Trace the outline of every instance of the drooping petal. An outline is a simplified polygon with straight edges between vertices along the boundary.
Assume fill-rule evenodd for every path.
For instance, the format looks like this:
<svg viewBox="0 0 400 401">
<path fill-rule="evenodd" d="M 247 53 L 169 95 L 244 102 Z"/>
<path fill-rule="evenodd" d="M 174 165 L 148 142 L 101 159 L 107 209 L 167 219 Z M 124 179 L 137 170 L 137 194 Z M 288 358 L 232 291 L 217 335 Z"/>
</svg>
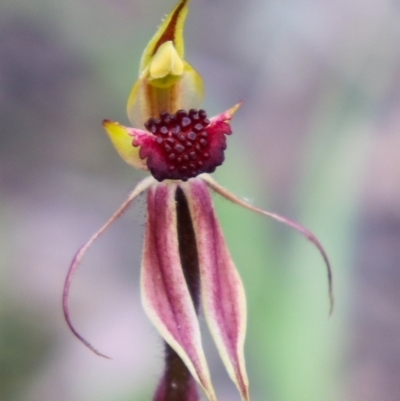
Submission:
<svg viewBox="0 0 400 401">
<path fill-rule="evenodd" d="M 328 280 L 329 310 L 329 314 L 332 314 L 334 306 L 333 283 L 332 271 L 329 259 L 323 247 L 316 237 L 309 230 L 295 222 L 280 215 L 260 209 L 244 201 L 224 188 L 215 181 L 212 177 L 207 174 L 203 174 L 201 177 L 210 188 L 228 200 L 236 204 L 252 211 L 271 218 L 284 224 L 294 229 L 300 233 L 316 247 L 323 259 L 326 267 Z"/>
<path fill-rule="evenodd" d="M 243 401 L 249 401 L 248 382 L 244 359 L 244 345 L 246 326 L 246 301 L 242 282 L 230 256 L 220 227 L 215 214 L 207 187 L 201 179 L 193 179 L 180 185 L 187 198 L 193 222 L 198 250 L 200 269 L 202 299 L 203 307 L 209 328 L 216 344 L 221 357 L 229 375 L 236 385 Z"/>
<path fill-rule="evenodd" d="M 150 135 L 146 132 L 125 127 L 118 123 L 113 121 L 107 120 L 103 120 L 103 126 L 107 133 L 112 143 L 119 154 L 123 160 L 132 166 L 139 169 L 148 170 L 145 160 L 142 159 L 139 154 L 141 148 L 132 146 L 133 137 L 144 135 Z"/>
<path fill-rule="evenodd" d="M 142 301 L 147 314 L 150 319 L 166 342 L 171 346 L 184 362 L 191 373 L 204 390 L 209 401 L 216 400 L 202 346 L 198 322 L 195 310 L 183 272 L 180 259 L 177 229 L 177 218 L 175 196 L 177 185 L 173 183 L 155 185 L 148 190 L 148 197 L 147 220 L 142 263 L 142 276 L 141 280 L 142 294 Z"/>
<path fill-rule="evenodd" d="M 68 302 L 69 292 L 73 276 L 81 261 L 86 252 L 96 239 L 129 207 L 133 200 L 155 182 L 152 177 L 148 177 L 138 183 L 138 184 L 119 208 L 103 226 L 78 250 L 73 259 L 70 266 L 65 280 L 63 292 L 62 303 L 64 316 L 67 323 L 73 334 L 85 345 L 95 353 L 100 356 L 107 358 L 110 358 L 100 352 L 95 348 L 84 338 L 79 334 L 72 323 L 69 312 Z"/>
</svg>

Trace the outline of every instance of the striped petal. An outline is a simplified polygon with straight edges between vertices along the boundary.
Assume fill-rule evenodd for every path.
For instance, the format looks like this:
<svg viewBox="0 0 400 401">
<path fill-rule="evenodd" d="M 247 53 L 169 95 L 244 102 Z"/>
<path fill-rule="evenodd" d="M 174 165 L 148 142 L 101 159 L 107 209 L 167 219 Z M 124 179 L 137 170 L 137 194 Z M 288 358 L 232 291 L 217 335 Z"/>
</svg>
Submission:
<svg viewBox="0 0 400 401">
<path fill-rule="evenodd" d="M 166 342 L 173 348 L 183 361 L 195 379 L 203 389 L 209 401 L 216 400 L 201 342 L 199 326 L 195 310 L 183 272 L 180 259 L 177 230 L 177 219 L 175 195 L 177 184 L 172 183 L 168 184 L 156 184 L 148 190 L 147 220 L 142 263 L 142 276 L 141 281 L 143 305 L 148 316 Z"/>
<path fill-rule="evenodd" d="M 209 328 L 229 375 L 236 385 L 241 395 L 242 400 L 249 401 L 248 382 L 244 360 L 244 344 L 246 325 L 246 303 L 244 290 L 241 280 L 229 254 L 223 235 L 215 214 L 206 184 L 200 179 L 193 179 L 180 185 L 188 200 L 197 242 L 200 268 L 201 286 L 203 307 Z"/>
</svg>

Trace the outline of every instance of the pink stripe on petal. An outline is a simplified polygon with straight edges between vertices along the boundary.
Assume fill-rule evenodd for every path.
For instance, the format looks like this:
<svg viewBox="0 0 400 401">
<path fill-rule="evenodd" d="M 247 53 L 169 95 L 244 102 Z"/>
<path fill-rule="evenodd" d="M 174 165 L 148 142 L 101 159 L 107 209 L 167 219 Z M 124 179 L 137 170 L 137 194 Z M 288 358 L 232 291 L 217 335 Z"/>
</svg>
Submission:
<svg viewBox="0 0 400 401">
<path fill-rule="evenodd" d="M 181 185 L 187 198 L 193 221 L 199 257 L 203 307 L 210 330 L 229 375 L 236 385 L 241 395 L 242 400 L 249 400 L 248 383 L 243 353 L 246 325 L 246 303 L 244 290 L 241 280 L 230 256 L 220 227 L 215 214 L 206 184 L 201 179 L 193 179 Z"/>
<path fill-rule="evenodd" d="M 147 220 L 142 265 L 142 276 L 141 280 L 142 292 L 142 301 L 148 316 L 166 342 L 172 347 L 181 358 L 195 379 L 202 387 L 210 401 L 216 400 L 202 346 L 198 321 L 194 307 L 184 276 L 181 265 L 178 245 L 176 208 L 175 193 L 177 188 L 177 184 L 158 184 L 151 187 L 148 192 Z"/>
</svg>

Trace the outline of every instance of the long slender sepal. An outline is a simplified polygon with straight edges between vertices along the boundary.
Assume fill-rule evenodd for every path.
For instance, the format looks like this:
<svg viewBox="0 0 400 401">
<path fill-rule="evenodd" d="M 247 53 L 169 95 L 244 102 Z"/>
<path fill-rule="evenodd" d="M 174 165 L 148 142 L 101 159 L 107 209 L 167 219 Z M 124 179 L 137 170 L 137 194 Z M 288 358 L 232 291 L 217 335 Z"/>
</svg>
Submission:
<svg viewBox="0 0 400 401">
<path fill-rule="evenodd" d="M 201 342 L 200 330 L 193 302 L 183 272 L 180 259 L 178 239 L 176 203 L 175 196 L 177 184 L 172 183 L 166 184 L 153 185 L 148 192 L 147 213 L 147 220 L 142 263 L 141 287 L 142 291 L 142 300 L 146 313 L 162 337 L 179 356 L 185 364 L 194 378 L 203 389 L 209 401 L 217 401 L 215 396 Z"/>
<path fill-rule="evenodd" d="M 266 211 L 249 204 L 230 192 L 220 185 L 210 176 L 206 174 L 201 175 L 201 177 L 210 188 L 228 200 L 247 209 L 271 218 L 280 222 L 294 229 L 300 233 L 316 247 L 323 258 L 327 271 L 329 302 L 329 314 L 332 314 L 334 306 L 333 283 L 332 269 L 327 255 L 323 247 L 316 237 L 309 230 L 297 223 L 278 214 Z"/>
<path fill-rule="evenodd" d="M 246 303 L 244 290 L 241 280 L 230 256 L 214 211 L 208 189 L 204 182 L 198 179 L 193 179 L 181 185 L 188 201 L 193 223 L 198 251 L 200 270 L 202 301 L 203 307 L 209 328 L 224 364 L 230 377 L 236 385 L 243 401 L 249 401 L 248 382 L 244 359 L 244 345 L 246 326 Z"/>
<path fill-rule="evenodd" d="M 62 299 L 62 304 L 64 316 L 68 326 L 74 335 L 86 346 L 95 353 L 100 356 L 110 359 L 110 358 L 99 351 L 94 347 L 83 337 L 77 331 L 72 323 L 70 316 L 68 302 L 69 292 L 73 276 L 87 250 L 100 235 L 119 217 L 125 212 L 135 198 L 151 186 L 155 181 L 152 177 L 148 177 L 137 184 L 137 185 L 127 198 L 118 209 L 104 225 L 82 246 L 79 249 L 75 255 L 71 263 L 65 280 Z"/>
</svg>

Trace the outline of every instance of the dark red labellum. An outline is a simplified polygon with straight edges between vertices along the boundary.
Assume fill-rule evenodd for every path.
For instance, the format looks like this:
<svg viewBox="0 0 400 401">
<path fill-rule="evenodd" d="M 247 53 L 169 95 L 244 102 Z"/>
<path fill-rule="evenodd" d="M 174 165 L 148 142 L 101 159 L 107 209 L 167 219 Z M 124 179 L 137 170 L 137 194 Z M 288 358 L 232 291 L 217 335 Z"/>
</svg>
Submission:
<svg viewBox="0 0 400 401">
<path fill-rule="evenodd" d="M 173 115 L 163 110 L 158 119 L 151 118 L 144 124 L 147 131 L 154 135 L 154 139 L 145 141 L 141 144 L 140 156 L 147 159 L 147 164 L 152 174 L 159 182 L 166 179 L 181 180 L 185 181 L 202 173 L 211 173 L 223 162 L 226 143 L 225 134 L 231 134 L 229 123 L 222 123 L 226 128 L 221 130 L 221 122 L 214 126 L 207 117 L 205 110 L 198 110 L 192 109 L 188 111 L 179 110 Z"/>
</svg>

